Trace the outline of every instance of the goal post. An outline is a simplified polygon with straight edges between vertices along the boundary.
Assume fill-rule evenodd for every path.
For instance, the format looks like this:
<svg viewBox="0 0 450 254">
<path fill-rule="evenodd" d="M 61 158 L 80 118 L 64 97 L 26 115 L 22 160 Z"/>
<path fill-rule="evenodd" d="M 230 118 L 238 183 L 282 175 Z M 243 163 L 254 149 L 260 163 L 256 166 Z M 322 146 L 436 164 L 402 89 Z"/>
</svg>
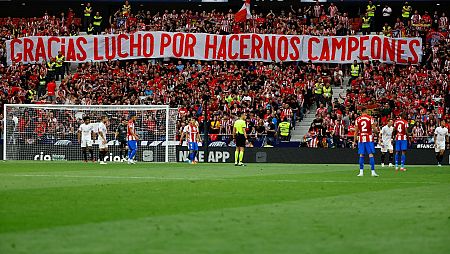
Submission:
<svg viewBox="0 0 450 254">
<path fill-rule="evenodd" d="M 3 141 L 2 148 L 3 148 L 2 152 L 2 156 L 3 160 L 6 160 L 6 117 L 6 106 L 9 104 L 4 104 L 3 107 L 3 125 L 3 131 L 2 135 Z"/>
<path fill-rule="evenodd" d="M 171 108 L 167 105 L 59 105 L 37 104 L 5 104 L 4 108 L 3 159 L 9 160 L 83 160 L 82 151 L 77 136 L 77 131 L 83 120 L 83 116 L 89 116 L 94 130 L 103 116 L 108 116 L 107 132 L 108 152 L 105 160 L 109 162 L 116 162 L 123 161 L 119 154 L 127 154 L 121 148 L 120 143 L 115 137 L 116 128 L 132 115 L 136 116 L 135 128 L 139 137 L 137 154 L 135 158 L 139 161 L 150 162 L 176 162 L 176 128 L 178 109 Z M 94 157 L 98 160 L 98 148 L 100 143 L 93 134 L 93 143 Z"/>
</svg>

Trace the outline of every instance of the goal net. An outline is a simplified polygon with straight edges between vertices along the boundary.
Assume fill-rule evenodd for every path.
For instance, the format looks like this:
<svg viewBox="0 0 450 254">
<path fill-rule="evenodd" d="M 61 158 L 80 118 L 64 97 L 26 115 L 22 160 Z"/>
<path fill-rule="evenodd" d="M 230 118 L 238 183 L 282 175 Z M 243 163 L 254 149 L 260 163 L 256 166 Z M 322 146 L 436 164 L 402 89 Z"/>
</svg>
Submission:
<svg viewBox="0 0 450 254">
<path fill-rule="evenodd" d="M 127 152 L 121 149 L 120 142 L 115 138 L 116 130 L 121 122 L 126 124 L 131 115 L 136 115 L 135 129 L 139 137 L 137 153 L 135 157 L 136 161 L 151 162 L 176 162 L 176 124 L 178 111 L 165 105 L 61 105 L 41 105 L 7 104 L 4 109 L 5 117 L 3 159 L 11 160 L 83 160 L 83 153 L 77 135 L 79 127 L 83 122 L 83 117 L 88 115 L 94 130 L 96 125 L 101 121 L 102 116 L 108 116 L 107 133 L 108 152 L 104 161 L 111 162 L 123 161 L 119 154 L 127 155 Z M 97 160 L 100 141 L 94 136 L 92 140 L 95 161 Z"/>
</svg>

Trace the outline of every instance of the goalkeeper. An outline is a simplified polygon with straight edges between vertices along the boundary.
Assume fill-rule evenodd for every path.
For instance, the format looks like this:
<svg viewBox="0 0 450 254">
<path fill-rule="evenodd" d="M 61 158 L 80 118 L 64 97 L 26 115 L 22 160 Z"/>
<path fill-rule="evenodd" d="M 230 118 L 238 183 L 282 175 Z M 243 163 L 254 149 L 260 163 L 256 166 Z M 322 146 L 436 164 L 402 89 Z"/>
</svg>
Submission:
<svg viewBox="0 0 450 254">
<path fill-rule="evenodd" d="M 127 142 L 127 121 L 125 117 L 118 126 L 115 133 L 115 139 L 119 142 L 120 152 L 120 157 L 122 161 L 126 161 L 127 147 L 128 149 Z"/>
</svg>

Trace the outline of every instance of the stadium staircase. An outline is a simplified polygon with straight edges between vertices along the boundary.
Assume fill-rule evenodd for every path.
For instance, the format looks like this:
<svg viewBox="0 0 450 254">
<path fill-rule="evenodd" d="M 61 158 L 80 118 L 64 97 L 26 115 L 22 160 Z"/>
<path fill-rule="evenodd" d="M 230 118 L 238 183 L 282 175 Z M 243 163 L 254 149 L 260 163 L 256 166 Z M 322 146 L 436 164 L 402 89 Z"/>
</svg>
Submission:
<svg viewBox="0 0 450 254">
<path fill-rule="evenodd" d="M 76 72 L 78 64 L 74 63 L 69 63 L 69 70 L 71 74 L 74 74 Z M 62 81 L 56 81 L 57 89 L 59 89 L 61 82 Z"/>
<path fill-rule="evenodd" d="M 312 122 L 315 118 L 316 106 L 315 108 L 315 104 L 311 109 L 310 113 L 304 115 L 303 122 L 302 120 L 299 124 L 297 121 L 296 125 L 296 128 L 292 130 L 291 141 L 303 141 L 304 134 L 305 135 L 306 135 L 309 129 Z M 337 87 L 333 87 L 333 101 L 335 97 L 336 98 L 339 98 L 339 94 L 343 94 L 344 97 L 346 94 L 346 89 L 348 82 L 349 78 L 344 78 L 344 88 Z"/>
</svg>

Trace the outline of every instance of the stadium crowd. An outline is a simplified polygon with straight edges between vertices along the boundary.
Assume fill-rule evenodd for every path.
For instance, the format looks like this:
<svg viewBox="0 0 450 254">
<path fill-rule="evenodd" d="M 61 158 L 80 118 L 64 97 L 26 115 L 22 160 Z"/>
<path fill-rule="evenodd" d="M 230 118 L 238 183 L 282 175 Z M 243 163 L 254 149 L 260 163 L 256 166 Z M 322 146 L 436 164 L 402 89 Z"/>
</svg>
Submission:
<svg viewBox="0 0 450 254">
<path fill-rule="evenodd" d="M 73 105 L 166 104 L 179 108 L 179 120 L 176 128 L 181 130 L 190 117 L 196 117 L 203 132 L 205 111 L 212 140 L 229 141 L 234 117 L 244 110 L 249 112 L 248 131 L 253 137 L 252 143 L 274 145 L 280 135 L 279 123 L 287 120 L 294 129 L 297 122 L 302 120 L 304 114 L 316 110 L 316 118 L 311 125 L 310 132 L 304 137 L 305 145 L 312 147 L 337 147 L 350 146 L 355 117 L 362 110 L 372 112 L 380 126 L 403 112 L 408 112 L 414 140 L 420 142 L 429 142 L 428 138 L 439 120 L 447 117 L 450 106 L 448 83 L 450 65 L 449 24 L 444 12 L 430 16 L 427 11 L 416 10 L 406 3 L 401 10 L 394 11 L 387 5 L 380 11 L 369 0 L 365 14 L 360 17 L 351 17 L 333 3 L 327 6 L 317 3 L 279 12 L 252 13 L 252 18 L 244 22 L 234 22 L 234 12 L 185 10 L 154 13 L 131 5 L 127 2 L 109 18 L 101 16 L 102 11 L 88 4 L 80 15 L 71 10 L 55 15 L 46 14 L 38 18 L 5 18 L 0 20 L 0 36 L 2 40 L 0 47 L 0 106 L 9 103 L 49 103 Z M 390 65 L 377 62 L 355 63 L 355 67 L 323 64 L 300 63 L 220 62 L 208 62 L 160 59 L 79 64 L 74 72 L 56 56 L 50 63 L 6 65 L 5 40 L 17 37 L 39 35 L 68 35 L 108 33 L 127 33 L 137 31 L 162 31 L 202 32 L 222 34 L 252 32 L 257 33 L 329 35 L 341 35 L 376 32 L 395 37 L 420 36 L 424 42 L 424 53 L 421 64 L 417 66 Z M 332 101 L 333 87 L 345 87 L 344 76 L 351 76 L 346 94 Z M 427 36 L 432 31 L 442 33 L 440 40 L 430 40 Z M 53 115 L 49 120 L 41 119 L 42 125 L 46 125 L 55 120 Z M 67 129 L 73 128 L 61 120 L 58 124 Z"/>
</svg>

